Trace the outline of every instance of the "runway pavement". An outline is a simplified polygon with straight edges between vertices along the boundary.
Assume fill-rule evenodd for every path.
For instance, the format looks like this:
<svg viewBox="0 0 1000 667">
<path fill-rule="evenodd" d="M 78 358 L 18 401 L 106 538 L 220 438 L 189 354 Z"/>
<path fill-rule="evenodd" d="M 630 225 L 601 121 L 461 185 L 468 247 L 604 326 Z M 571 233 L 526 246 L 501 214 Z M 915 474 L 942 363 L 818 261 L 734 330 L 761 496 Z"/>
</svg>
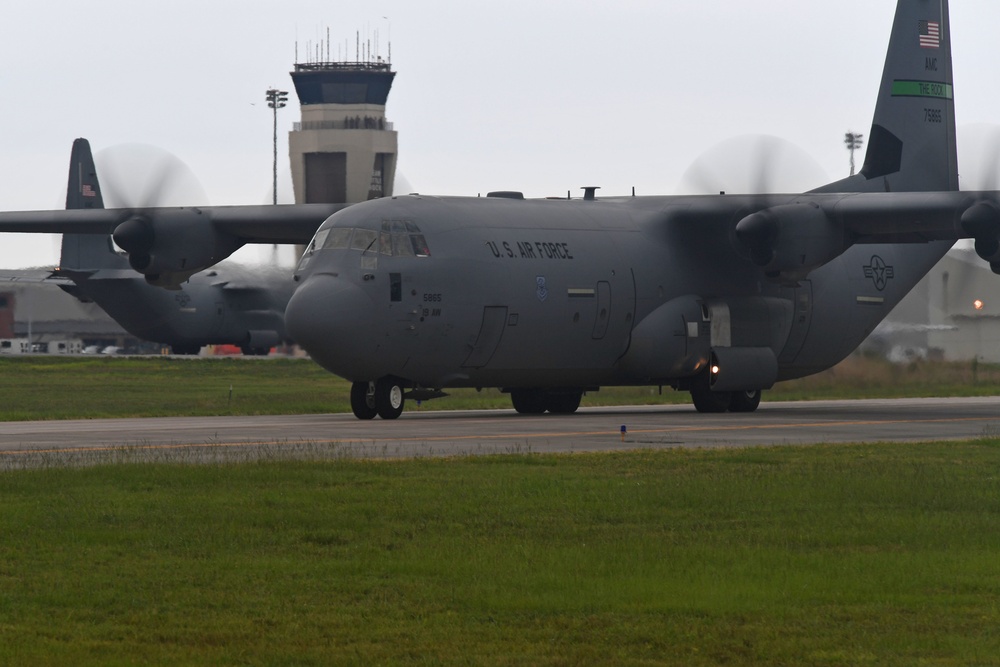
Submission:
<svg viewBox="0 0 1000 667">
<path fill-rule="evenodd" d="M 1000 397 L 800 402 L 764 402 L 756 413 L 708 415 L 697 413 L 689 406 L 586 408 L 573 415 L 520 416 L 511 410 L 479 411 L 407 412 L 395 421 L 360 421 L 347 414 L 0 422 L 0 467 L 127 460 L 181 460 L 193 462 L 276 457 L 404 457 L 526 452 L 559 452 L 678 447 L 730 447 L 831 442 L 954 440 L 1000 435 Z"/>
</svg>

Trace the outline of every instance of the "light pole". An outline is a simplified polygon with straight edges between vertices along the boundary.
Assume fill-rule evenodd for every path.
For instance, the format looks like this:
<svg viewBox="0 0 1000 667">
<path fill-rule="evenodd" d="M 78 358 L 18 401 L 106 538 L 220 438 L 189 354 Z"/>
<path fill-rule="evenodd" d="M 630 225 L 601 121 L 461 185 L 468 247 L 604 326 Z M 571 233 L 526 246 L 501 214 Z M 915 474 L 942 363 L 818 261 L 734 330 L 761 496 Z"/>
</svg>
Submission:
<svg viewBox="0 0 1000 667">
<path fill-rule="evenodd" d="M 855 166 L 854 153 L 856 149 L 860 149 L 863 143 L 863 134 L 851 132 L 850 131 L 845 134 L 845 144 L 850 153 L 850 174 L 852 177 L 855 173 Z"/>
<path fill-rule="evenodd" d="M 273 110 L 273 204 L 277 205 L 277 110 L 286 106 L 288 92 L 272 88 L 266 91 L 266 99 L 268 103 L 268 107 Z"/>
</svg>

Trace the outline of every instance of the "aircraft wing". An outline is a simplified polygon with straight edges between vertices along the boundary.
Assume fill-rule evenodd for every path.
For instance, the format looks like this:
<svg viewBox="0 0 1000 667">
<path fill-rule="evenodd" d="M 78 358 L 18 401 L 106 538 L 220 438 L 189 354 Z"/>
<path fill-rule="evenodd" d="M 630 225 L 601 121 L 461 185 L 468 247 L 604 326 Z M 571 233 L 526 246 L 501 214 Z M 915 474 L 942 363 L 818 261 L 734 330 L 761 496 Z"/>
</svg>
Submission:
<svg viewBox="0 0 1000 667">
<path fill-rule="evenodd" d="M 732 225 L 729 230 L 740 250 L 769 275 L 783 275 L 791 279 L 801 279 L 810 271 L 833 259 L 855 244 L 897 243 L 918 243 L 975 238 L 977 251 L 983 259 L 1000 268 L 1000 192 L 941 191 L 937 192 L 809 193 L 799 195 L 711 196 L 680 203 L 672 217 L 678 221 Z"/>
<path fill-rule="evenodd" d="M 347 204 L 306 204 L 302 205 L 279 205 L 203 207 L 174 207 L 127 209 L 88 209 L 0 212 L 0 232 L 43 233 L 111 234 L 123 223 L 131 219 L 140 219 L 166 231 L 184 221 L 195 220 L 202 224 L 208 223 L 216 231 L 236 238 L 245 243 L 307 243 L 320 224 L 336 211 L 346 208 Z"/>
<path fill-rule="evenodd" d="M 686 221 L 727 225 L 749 258 L 770 275 L 782 274 L 795 280 L 859 243 L 916 243 L 974 237 L 981 257 L 1000 267 L 1000 192 L 942 192 L 807 193 L 796 195 L 718 196 L 666 198 L 666 208 L 675 222 Z M 306 243 L 321 223 L 347 204 L 312 204 L 308 205 L 156 208 L 152 209 L 88 209 L 0 213 L 0 232 L 111 233 L 118 245 L 128 252 L 130 265 L 154 284 L 173 288 L 198 271 L 219 262 L 246 243 Z"/>
<path fill-rule="evenodd" d="M 198 271 L 218 263 L 247 243 L 306 244 L 319 226 L 332 214 L 349 205 L 345 204 L 307 204 L 299 205 L 109 209 L 96 208 L 43 211 L 0 212 L 0 232 L 110 234 L 118 245 L 127 252 L 131 267 L 144 275 L 150 284 L 174 288 Z"/>
<path fill-rule="evenodd" d="M 349 204 L 306 204 L 302 205 L 271 206 L 267 205 L 249 207 L 245 206 L 217 207 L 210 210 L 208 214 L 214 226 L 221 231 L 228 233 L 250 243 L 304 244 L 309 242 L 317 229 L 330 215 L 349 206 Z M 284 210 L 276 212 L 269 209 L 279 208 Z"/>
<path fill-rule="evenodd" d="M 1000 210 L 993 202 L 998 200 L 1000 193 L 944 192 L 921 193 L 870 193 L 845 196 L 832 208 L 832 218 L 841 222 L 855 243 L 916 243 L 973 237 L 979 234 L 976 218 L 992 209 L 995 213 L 995 231 L 1000 231 Z"/>
<path fill-rule="evenodd" d="M 0 283 L 10 283 L 8 284 L 21 283 L 38 284 L 40 283 L 58 285 L 67 284 L 72 284 L 72 281 L 66 278 L 57 277 L 52 270 L 44 269 L 25 269 L 23 270 L 5 271 L 0 273 Z"/>
</svg>

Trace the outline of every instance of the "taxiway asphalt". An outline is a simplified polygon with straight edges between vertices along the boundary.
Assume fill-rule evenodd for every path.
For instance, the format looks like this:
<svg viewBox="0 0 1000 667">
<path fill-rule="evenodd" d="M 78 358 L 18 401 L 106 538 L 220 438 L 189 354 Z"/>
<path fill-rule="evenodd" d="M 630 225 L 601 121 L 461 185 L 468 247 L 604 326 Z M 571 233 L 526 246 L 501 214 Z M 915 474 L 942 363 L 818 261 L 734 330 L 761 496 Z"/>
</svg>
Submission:
<svg viewBox="0 0 1000 667">
<path fill-rule="evenodd" d="M 0 422 L 0 464 L 19 466 L 45 461 L 158 460 L 214 460 L 307 455 L 381 458 L 543 452 L 559 452 L 682 447 L 734 447 L 845 442 L 905 442 L 925 440 L 957 440 L 1000 435 L 1000 397 L 787 402 L 764 402 L 755 414 L 699 414 L 688 405 L 585 408 L 573 415 L 520 416 L 512 410 L 474 411 L 406 412 L 396 421 L 360 421 L 347 414 L 79 420 Z"/>
</svg>

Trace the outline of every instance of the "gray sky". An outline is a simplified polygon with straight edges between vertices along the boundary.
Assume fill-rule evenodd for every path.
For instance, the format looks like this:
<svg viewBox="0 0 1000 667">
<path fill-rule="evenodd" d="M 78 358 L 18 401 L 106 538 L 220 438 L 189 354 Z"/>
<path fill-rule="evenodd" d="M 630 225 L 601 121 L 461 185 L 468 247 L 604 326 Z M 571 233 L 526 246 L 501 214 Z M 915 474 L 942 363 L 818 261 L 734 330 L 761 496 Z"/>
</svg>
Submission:
<svg viewBox="0 0 1000 667">
<path fill-rule="evenodd" d="M 297 48 L 302 61 L 310 44 L 325 43 L 329 26 L 332 56 L 354 55 L 356 31 L 386 58 L 390 42 L 396 78 L 386 109 L 399 134 L 399 172 L 416 192 L 471 195 L 496 189 L 520 189 L 528 196 L 578 194 L 580 185 L 600 185 L 602 194 L 668 194 L 681 191 L 682 174 L 719 143 L 749 134 L 777 136 L 795 146 L 818 165 L 820 182 L 846 175 L 849 158 L 841 140 L 847 129 L 867 133 L 895 5 L 894 0 L 841 0 L 821 3 L 796 0 L 590 0 L 509 0 L 501 4 L 470 1 L 174 0 L 170 2 L 123 0 L 43 0 L 6 4 L 0 24 L 0 82 L 5 97 L 0 109 L 0 210 L 62 208 L 71 142 L 80 135 L 91 140 L 101 171 L 121 144 L 144 143 L 169 151 L 188 164 L 208 199 L 164 203 L 259 204 L 271 200 L 271 116 L 262 97 L 269 86 L 292 90 L 289 74 Z M 951 11 L 958 129 L 1000 121 L 1000 89 L 994 84 L 1000 5 L 996 0 L 955 0 Z M 55 263 L 58 244 L 50 237 L 0 236 L 0 268 Z M 279 112 L 279 201 L 291 202 L 286 133 L 300 114 L 296 103 Z M 770 178 L 778 189 L 790 176 L 779 166 Z M 760 180 L 753 178 L 725 186 L 734 192 Z M 785 171 L 815 173 L 797 165 Z"/>
</svg>

